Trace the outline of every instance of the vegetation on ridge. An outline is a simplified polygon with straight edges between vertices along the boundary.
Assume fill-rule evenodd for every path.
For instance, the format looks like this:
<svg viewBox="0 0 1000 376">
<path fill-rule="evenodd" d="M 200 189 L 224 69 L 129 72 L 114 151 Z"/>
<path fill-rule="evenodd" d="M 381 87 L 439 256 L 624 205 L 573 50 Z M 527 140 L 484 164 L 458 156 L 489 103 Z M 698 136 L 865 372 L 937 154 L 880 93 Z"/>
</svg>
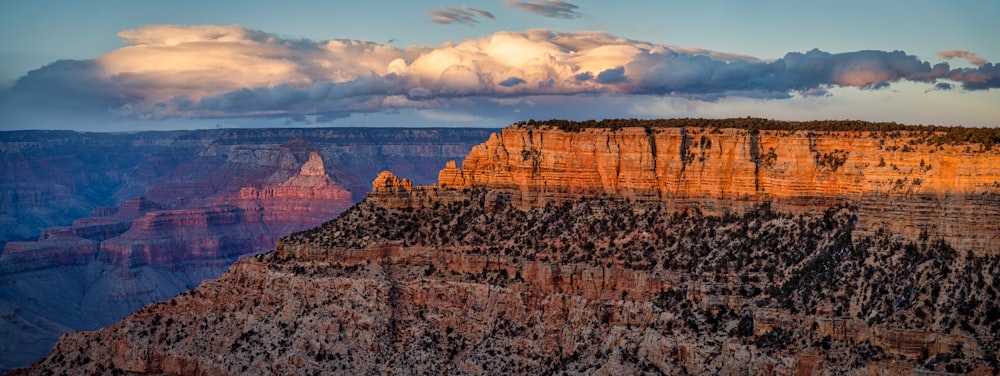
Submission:
<svg viewBox="0 0 1000 376">
<path fill-rule="evenodd" d="M 622 294 L 622 300 L 649 302 L 688 321 L 667 329 L 674 335 L 743 337 L 763 349 L 810 348 L 835 349 L 825 357 L 836 366 L 838 354 L 870 354 L 863 361 L 887 357 L 878 345 L 853 343 L 849 338 L 831 338 L 816 334 L 814 322 L 854 322 L 874 328 L 968 336 L 982 340 L 979 359 L 970 359 L 960 352 L 917 359 L 929 370 L 968 371 L 973 363 L 998 366 L 1000 319 L 1000 257 L 960 254 L 940 240 L 924 237 L 915 242 L 885 233 L 859 236 L 854 233 L 855 207 L 837 206 L 820 213 L 795 215 L 778 213 L 765 204 L 742 215 L 711 216 L 695 211 L 668 213 L 656 203 L 642 203 L 604 196 L 526 210 L 514 209 L 506 195 L 471 189 L 468 200 L 415 209 L 387 209 L 366 201 L 321 227 L 291 235 L 284 242 L 322 248 L 362 248 L 368 245 L 389 243 L 460 251 L 515 265 L 536 261 L 568 268 L 586 267 L 603 268 L 615 267 L 663 276 L 674 286 L 651 297 Z M 464 281 L 510 288 L 525 283 L 518 273 L 487 273 L 464 275 Z M 807 318 L 801 324 L 784 324 L 764 333 L 753 331 L 755 317 L 759 320 L 761 311 Z M 447 278 L 445 266 L 431 267 L 424 273 L 427 278 Z"/>
<path fill-rule="evenodd" d="M 523 210 L 514 207 L 505 192 L 469 189 L 425 207 L 386 208 L 369 198 L 323 226 L 284 238 L 282 249 L 238 263 L 229 273 L 171 301 L 148 306 L 129 319 L 103 331 L 68 335 L 46 361 L 46 370 L 82 373 L 136 372 L 145 373 L 234 373 L 354 374 L 485 373 L 516 374 L 678 374 L 791 373 L 812 368 L 833 374 L 908 370 L 916 372 L 985 373 L 998 368 L 1000 317 L 1000 256 L 958 252 L 929 236 L 909 240 L 887 233 L 861 234 L 855 230 L 857 208 L 847 205 L 795 215 L 781 213 L 764 204 L 741 214 L 707 215 L 694 210 L 676 213 L 655 203 L 600 196 Z"/>
<path fill-rule="evenodd" d="M 744 118 L 710 119 L 700 118 L 648 119 L 612 119 L 577 121 L 554 119 L 538 121 L 531 120 L 514 123 L 513 126 L 547 126 L 570 132 L 578 132 L 585 129 L 598 128 L 615 130 L 628 127 L 651 128 L 670 128 L 697 127 L 723 129 L 744 129 L 754 132 L 762 130 L 773 131 L 788 131 L 841 132 L 845 131 L 860 132 L 870 132 L 881 135 L 899 132 L 916 132 L 924 136 L 923 141 L 932 144 L 982 144 L 987 151 L 994 145 L 1000 144 L 1000 128 L 979 128 L 955 126 L 915 125 L 900 124 L 893 122 L 873 122 L 857 120 L 834 120 L 786 121 L 748 117 Z"/>
</svg>

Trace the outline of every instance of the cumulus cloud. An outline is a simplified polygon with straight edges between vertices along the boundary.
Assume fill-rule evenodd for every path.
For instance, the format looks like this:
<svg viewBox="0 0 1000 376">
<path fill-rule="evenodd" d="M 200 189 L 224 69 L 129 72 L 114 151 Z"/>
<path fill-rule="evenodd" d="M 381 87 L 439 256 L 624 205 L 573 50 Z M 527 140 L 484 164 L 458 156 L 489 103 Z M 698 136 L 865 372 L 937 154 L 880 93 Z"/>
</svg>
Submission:
<svg viewBox="0 0 1000 376">
<path fill-rule="evenodd" d="M 617 68 L 608 69 L 601 72 L 597 75 L 596 79 L 598 83 L 605 84 L 611 84 L 622 83 L 627 82 L 627 78 L 625 75 L 625 67 L 615 67 Z"/>
<path fill-rule="evenodd" d="M 486 18 L 491 20 L 495 19 L 494 15 L 490 12 L 465 6 L 467 7 L 447 7 L 435 10 L 425 11 L 425 13 L 435 17 L 430 20 L 431 23 L 445 24 L 462 23 L 460 24 L 474 25 L 480 23 L 478 18 Z"/>
<path fill-rule="evenodd" d="M 965 59 L 971 64 L 980 67 L 986 64 L 988 62 L 986 60 L 978 56 L 974 53 L 969 51 L 961 50 L 948 50 L 944 51 L 938 52 L 938 54 L 941 58 L 948 59 L 956 58 L 956 57 Z"/>
<path fill-rule="evenodd" d="M 513 0 L 507 0 L 505 3 L 510 6 L 513 6 L 545 17 L 569 19 L 579 18 L 582 15 L 576 10 L 578 6 L 569 2 L 558 0 L 515 1 Z"/>
<path fill-rule="evenodd" d="M 316 41 L 286 38 L 237 26 L 184 26 L 162 25 L 122 31 L 126 46 L 93 60 L 56 62 L 29 73 L 0 95 L 0 113 L 55 110 L 135 118 L 204 118 L 318 116 L 329 120 L 358 113 L 467 107 L 469 99 L 495 106 L 493 99 L 554 98 L 553 103 L 580 101 L 587 95 L 666 96 L 713 102 L 723 98 L 786 99 L 798 96 L 820 98 L 830 96 L 830 88 L 854 87 L 876 90 L 901 81 L 927 83 L 928 87 L 985 90 L 1000 87 L 1000 66 L 986 62 L 976 68 L 951 68 L 946 62 L 934 65 L 899 51 L 860 51 L 834 54 L 818 50 L 791 53 L 770 62 L 739 54 L 668 46 L 622 38 L 599 32 L 554 32 L 546 30 L 503 32 L 435 47 L 415 46 L 399 48 L 390 45 L 356 40 Z"/>
</svg>

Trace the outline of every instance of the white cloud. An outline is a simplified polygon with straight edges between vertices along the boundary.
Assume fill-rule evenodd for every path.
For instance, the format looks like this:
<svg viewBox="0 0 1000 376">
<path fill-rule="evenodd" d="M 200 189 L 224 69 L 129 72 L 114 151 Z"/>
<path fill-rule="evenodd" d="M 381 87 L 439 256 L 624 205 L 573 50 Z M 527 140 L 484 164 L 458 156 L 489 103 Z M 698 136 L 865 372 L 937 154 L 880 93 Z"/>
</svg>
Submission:
<svg viewBox="0 0 1000 376">
<path fill-rule="evenodd" d="M 435 47 L 416 46 L 399 48 L 384 44 L 352 40 L 315 41 L 285 38 L 236 26 L 191 26 L 157 25 L 120 32 L 127 45 L 91 61 L 55 63 L 32 72 L 0 96 L 0 105 L 12 111 L 88 108 L 94 112 L 149 118 L 193 117 L 202 118 L 360 113 L 453 106 L 468 98 L 486 99 L 473 102 L 509 106 L 502 111 L 509 115 L 511 103 L 544 103 L 572 105 L 591 101 L 587 95 L 605 93 L 624 95 L 677 97 L 709 103 L 727 98 L 786 99 L 804 94 L 822 102 L 837 87 L 882 88 L 889 83 L 911 81 L 931 84 L 945 78 L 969 91 L 1000 87 L 1000 67 L 985 62 L 978 68 L 951 69 L 947 64 L 934 65 L 902 52 L 866 51 L 832 54 L 817 50 L 789 54 L 779 60 L 765 61 L 736 53 L 711 51 L 695 47 L 674 47 L 621 38 L 600 32 L 559 33 L 546 30 L 503 32 Z M 974 54 L 951 51 L 941 56 L 975 58 Z M 425 116 L 445 116 L 441 113 L 420 111 Z M 541 96 L 555 96 L 553 101 L 540 101 Z M 557 108 L 548 105 L 534 109 L 540 111 Z"/>
</svg>

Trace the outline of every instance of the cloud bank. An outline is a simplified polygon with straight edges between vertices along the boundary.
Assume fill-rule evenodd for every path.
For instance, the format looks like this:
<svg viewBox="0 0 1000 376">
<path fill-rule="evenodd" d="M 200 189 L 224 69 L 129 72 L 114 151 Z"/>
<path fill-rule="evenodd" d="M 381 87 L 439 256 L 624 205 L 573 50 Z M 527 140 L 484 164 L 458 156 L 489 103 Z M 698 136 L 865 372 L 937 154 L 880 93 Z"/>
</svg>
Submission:
<svg viewBox="0 0 1000 376">
<path fill-rule="evenodd" d="M 952 68 L 946 63 L 933 64 L 899 51 L 861 51 L 835 54 L 816 50 L 790 53 L 771 62 L 739 54 L 668 46 L 622 38 L 600 32 L 554 32 L 546 30 L 503 32 L 435 47 L 413 46 L 402 48 L 359 40 L 316 41 L 286 38 L 237 26 L 187 26 L 157 25 L 120 32 L 126 46 L 91 61 L 59 61 L 36 70 L 18 80 L 12 88 L 0 94 L 0 108 L 6 112 L 37 111 L 64 111 L 132 118 L 216 118 L 315 115 L 328 119 L 352 114 L 403 110 L 441 110 L 471 103 L 512 103 L 524 98 L 555 97 L 569 103 L 579 97 L 596 95 L 677 97 L 710 102 L 726 98 L 777 100 L 798 96 L 829 97 L 829 88 L 848 87 L 878 89 L 900 81 L 926 83 L 929 89 L 984 90 L 1000 87 L 1000 65 L 986 62 L 965 51 L 942 51 L 941 57 L 962 57 L 979 64 L 977 68 Z M 473 15 L 485 16 L 470 8 L 449 8 Z"/>
</svg>

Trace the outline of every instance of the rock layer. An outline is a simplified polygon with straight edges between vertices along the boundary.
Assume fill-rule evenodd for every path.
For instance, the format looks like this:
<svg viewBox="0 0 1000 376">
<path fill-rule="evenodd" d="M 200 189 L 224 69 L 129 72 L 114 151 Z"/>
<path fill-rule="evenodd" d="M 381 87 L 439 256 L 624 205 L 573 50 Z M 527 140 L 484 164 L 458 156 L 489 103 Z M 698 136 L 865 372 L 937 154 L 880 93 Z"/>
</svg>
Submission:
<svg viewBox="0 0 1000 376">
<path fill-rule="evenodd" d="M 461 170 L 451 162 L 439 174 L 439 184 L 444 187 L 480 187 L 513 191 L 522 208 L 598 194 L 614 194 L 641 200 L 663 200 L 678 209 L 697 208 L 711 213 L 736 212 L 765 201 L 794 212 L 805 212 L 844 202 L 861 204 L 861 228 L 873 234 L 881 228 L 915 238 L 923 234 L 942 237 L 961 250 L 1000 253 L 1000 150 L 983 150 L 978 144 L 929 144 L 924 132 L 900 132 L 893 136 L 862 132 L 762 131 L 709 128 L 653 128 L 589 129 L 579 132 L 568 132 L 548 127 L 510 126 L 473 149 L 463 162 Z"/>
</svg>

